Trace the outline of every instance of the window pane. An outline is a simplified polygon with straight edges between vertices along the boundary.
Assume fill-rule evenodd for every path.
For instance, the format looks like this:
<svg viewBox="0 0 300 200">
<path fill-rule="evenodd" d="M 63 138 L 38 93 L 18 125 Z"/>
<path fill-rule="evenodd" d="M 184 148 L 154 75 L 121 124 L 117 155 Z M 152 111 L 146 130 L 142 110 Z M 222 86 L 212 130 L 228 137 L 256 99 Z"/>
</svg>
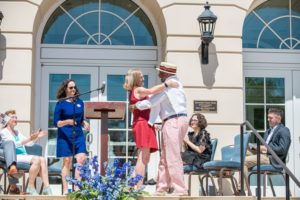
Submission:
<svg viewBox="0 0 300 200">
<path fill-rule="evenodd" d="M 57 130 L 55 129 L 49 129 L 48 132 L 48 154 L 49 156 L 53 156 L 56 157 L 56 150 L 57 134 Z"/>
<path fill-rule="evenodd" d="M 264 25 L 259 19 L 252 11 L 246 18 L 244 23 L 243 34 L 243 48 L 257 48 L 257 42 L 260 32 L 260 31 L 264 26 Z"/>
<path fill-rule="evenodd" d="M 109 90 L 107 90 L 107 97 L 108 101 L 125 101 L 126 99 L 126 92 L 123 88 L 123 84 L 125 80 L 125 75 L 108 75 L 107 78 L 107 88 L 108 86 Z"/>
<path fill-rule="evenodd" d="M 54 128 L 54 114 L 56 103 L 57 102 L 49 102 L 49 112 L 48 117 L 49 115 L 48 122 L 48 127 L 50 128 Z"/>
<path fill-rule="evenodd" d="M 49 100 L 57 100 L 56 95 L 58 89 L 64 80 L 68 79 L 69 75 L 67 74 L 50 74 L 49 77 Z"/>
<path fill-rule="evenodd" d="M 265 106 L 256 105 L 258 106 L 252 105 L 247 105 L 246 108 L 246 120 L 250 122 L 254 127 L 255 129 L 260 130 L 265 130 L 265 117 L 264 112 L 265 114 L 264 107 Z"/>
<path fill-rule="evenodd" d="M 255 10 L 255 11 L 264 21 L 268 23 L 269 22 L 275 18 L 279 17 L 280 16 L 284 16 L 289 15 L 289 1 L 287 0 L 270 0 L 258 6 Z"/>
<path fill-rule="evenodd" d="M 126 156 L 126 131 L 114 131 L 110 130 L 109 133 L 110 138 L 109 145 L 109 155 L 110 157 L 115 156 Z"/>
<path fill-rule="evenodd" d="M 283 49 L 300 49 L 300 34 L 298 30 L 300 29 L 300 4 L 299 0 L 270 0 L 264 2 L 249 13 L 245 20 L 243 30 L 243 48 L 260 48 Z"/>
<path fill-rule="evenodd" d="M 245 81 L 246 93 L 246 103 L 264 103 L 264 78 L 246 77 Z"/>
<path fill-rule="evenodd" d="M 72 74 L 71 77 L 76 83 L 77 88 L 78 88 L 80 93 L 83 94 L 81 93 L 87 92 L 91 90 L 91 75 L 89 74 Z M 90 97 L 91 93 L 80 96 L 80 100 L 81 99 L 84 101 L 90 101 Z"/>
<path fill-rule="evenodd" d="M 284 103 L 285 101 L 285 96 L 284 79 L 282 78 L 266 78 L 266 102 L 269 103 Z"/>
<path fill-rule="evenodd" d="M 42 43 L 55 44 L 73 44 L 102 45 L 137 45 L 156 46 L 157 44 L 155 31 L 150 20 L 140 7 L 132 1 L 128 0 L 100 0 L 67 0 L 58 7 L 52 14 L 46 24 L 42 38 Z"/>
</svg>

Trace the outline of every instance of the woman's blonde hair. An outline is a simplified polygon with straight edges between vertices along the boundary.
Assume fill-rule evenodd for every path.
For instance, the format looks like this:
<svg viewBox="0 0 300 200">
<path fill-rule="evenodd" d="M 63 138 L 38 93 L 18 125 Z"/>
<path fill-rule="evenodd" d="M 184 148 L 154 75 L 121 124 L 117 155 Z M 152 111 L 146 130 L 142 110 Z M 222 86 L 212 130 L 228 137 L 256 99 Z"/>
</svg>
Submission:
<svg viewBox="0 0 300 200">
<path fill-rule="evenodd" d="M 123 88 L 128 91 L 131 91 L 132 90 L 134 86 L 139 86 L 140 82 L 138 81 L 140 81 L 140 77 L 142 73 L 141 70 L 137 69 L 129 69 L 125 77 L 125 81 L 123 85 Z"/>
</svg>

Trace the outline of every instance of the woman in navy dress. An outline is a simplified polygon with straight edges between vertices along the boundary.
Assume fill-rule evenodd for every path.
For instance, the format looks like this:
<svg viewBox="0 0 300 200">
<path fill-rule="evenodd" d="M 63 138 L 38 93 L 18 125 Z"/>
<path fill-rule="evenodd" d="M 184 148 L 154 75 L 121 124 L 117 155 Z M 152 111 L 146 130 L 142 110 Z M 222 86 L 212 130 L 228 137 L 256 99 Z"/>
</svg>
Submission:
<svg viewBox="0 0 300 200">
<path fill-rule="evenodd" d="M 70 176 L 70 168 L 73 154 L 72 150 L 74 140 L 75 151 L 75 156 L 77 163 L 82 164 L 85 162 L 86 156 L 85 157 L 86 151 L 85 137 L 82 128 L 83 127 L 87 130 L 89 130 L 89 125 L 84 119 L 84 104 L 82 100 L 78 98 L 72 98 L 61 100 L 62 98 L 69 97 L 79 94 L 79 91 L 76 85 L 74 80 L 69 79 L 64 81 L 58 90 L 57 95 L 58 101 L 55 108 L 54 117 L 54 126 L 58 127 L 57 142 L 57 146 L 56 153 L 57 157 L 63 157 L 63 162 L 62 171 L 63 191 L 65 195 L 68 190 L 68 185 L 65 179 L 66 176 Z M 75 172 L 75 178 L 80 179 L 79 174 L 77 168 Z M 73 124 L 75 124 L 75 141 L 73 138 Z M 74 108 L 75 110 L 75 121 L 73 120 L 74 114 Z"/>
</svg>

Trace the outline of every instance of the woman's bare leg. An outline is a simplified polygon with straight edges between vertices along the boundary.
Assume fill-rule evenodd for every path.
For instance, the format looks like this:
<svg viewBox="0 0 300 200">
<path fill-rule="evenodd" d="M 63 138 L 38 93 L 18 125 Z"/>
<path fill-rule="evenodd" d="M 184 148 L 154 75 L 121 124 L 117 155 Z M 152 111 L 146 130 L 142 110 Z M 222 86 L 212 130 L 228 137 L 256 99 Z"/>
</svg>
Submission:
<svg viewBox="0 0 300 200">
<path fill-rule="evenodd" d="M 29 187 L 34 188 L 35 186 L 34 187 L 35 183 L 35 180 L 40 170 L 40 161 L 39 157 L 35 156 L 34 156 L 31 161 L 31 166 L 29 170 L 29 181 L 28 185 Z"/>
<path fill-rule="evenodd" d="M 48 166 L 47 168 L 46 162 L 44 157 L 39 157 L 40 159 L 40 167 L 41 165 L 40 175 L 45 187 L 48 187 L 49 185 L 48 170 Z"/>
<path fill-rule="evenodd" d="M 148 164 L 150 157 L 150 149 L 148 148 L 142 148 L 138 149 L 138 157 L 135 170 L 135 175 L 140 175 L 144 177 L 145 175 L 145 171 L 147 163 Z M 143 183 L 143 179 L 142 179 L 137 183 L 137 187 L 140 188 Z"/>
<path fill-rule="evenodd" d="M 62 172 L 61 173 L 62 177 L 63 189 L 63 193 L 66 193 L 68 190 L 68 184 L 65 178 L 66 176 L 70 176 L 70 167 L 72 159 L 72 157 L 64 157 L 63 160 Z"/>
</svg>

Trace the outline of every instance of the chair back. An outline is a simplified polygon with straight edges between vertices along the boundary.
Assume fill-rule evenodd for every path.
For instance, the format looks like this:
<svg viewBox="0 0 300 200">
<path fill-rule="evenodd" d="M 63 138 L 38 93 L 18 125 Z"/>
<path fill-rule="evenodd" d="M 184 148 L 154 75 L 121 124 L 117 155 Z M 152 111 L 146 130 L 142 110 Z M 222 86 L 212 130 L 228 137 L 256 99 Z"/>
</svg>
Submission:
<svg viewBox="0 0 300 200">
<path fill-rule="evenodd" d="M 240 162 L 240 133 L 238 134 L 234 137 L 234 148 L 233 157 L 230 159 L 233 161 Z M 244 141 L 243 148 L 243 156 L 245 159 L 246 154 L 249 141 L 250 135 L 249 131 L 248 133 L 247 131 L 245 134 L 244 132 L 243 139 L 244 137 L 243 143 Z"/>
<path fill-rule="evenodd" d="M 230 145 L 222 147 L 221 151 L 222 161 L 230 161 L 232 159 L 234 151 L 234 147 L 233 145 Z"/>
<path fill-rule="evenodd" d="M 210 161 L 213 161 L 214 159 L 215 154 L 217 146 L 218 140 L 217 138 L 213 138 L 212 140 L 211 138 L 212 150 Z"/>
</svg>

